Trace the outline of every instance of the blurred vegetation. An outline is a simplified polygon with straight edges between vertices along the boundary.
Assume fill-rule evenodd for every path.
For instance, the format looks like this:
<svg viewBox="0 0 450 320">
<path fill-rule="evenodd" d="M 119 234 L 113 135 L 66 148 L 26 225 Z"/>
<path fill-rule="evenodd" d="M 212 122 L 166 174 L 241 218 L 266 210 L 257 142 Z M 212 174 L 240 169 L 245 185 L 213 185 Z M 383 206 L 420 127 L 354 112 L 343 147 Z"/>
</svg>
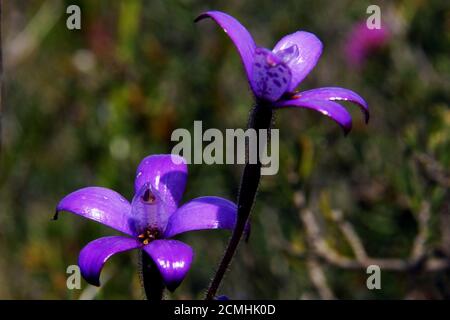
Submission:
<svg viewBox="0 0 450 320">
<path fill-rule="evenodd" d="M 248 27 L 259 44 L 270 48 L 282 35 L 301 29 L 315 33 L 324 42 L 324 52 L 317 66 L 301 85 L 301 89 L 329 86 L 341 86 L 355 90 L 369 102 L 372 118 L 366 127 L 357 108 L 348 106 L 354 118 L 354 128 L 347 138 L 332 121 L 310 111 L 286 110 L 277 113 L 275 127 L 280 128 L 280 169 L 277 176 L 264 176 L 253 213 L 251 242 L 242 245 L 220 292 L 233 299 L 272 298 L 296 299 L 321 297 L 310 277 L 303 254 L 308 254 L 304 227 L 294 204 L 294 196 L 301 194 L 305 206 L 313 210 L 324 228 L 328 245 L 350 257 L 354 254 L 326 213 L 333 209 L 342 210 L 345 218 L 353 224 L 370 256 L 405 258 L 419 229 L 415 218 L 424 202 L 429 204 L 431 214 L 426 244 L 433 253 L 449 258 L 449 217 L 450 119 L 450 14 L 448 1 L 348 1 L 301 0 L 277 1 L 216 1 L 176 0 L 154 1 L 77 1 L 82 11 L 82 30 L 67 30 L 65 8 L 74 1 L 3 1 L 3 44 L 5 65 L 0 176 L 0 298 L 13 299 L 141 299 L 142 294 L 137 273 L 137 253 L 115 255 L 104 268 L 105 284 L 96 292 L 83 279 L 82 290 L 66 290 L 67 265 L 76 264 L 80 249 L 92 239 L 112 233 L 107 227 L 64 213 L 57 222 L 51 221 L 56 203 L 67 193 L 88 185 L 106 186 L 131 198 L 135 167 L 145 155 L 171 152 L 170 134 L 176 128 L 193 129 L 193 120 L 202 120 L 204 128 L 238 128 L 245 127 L 252 100 L 238 56 L 229 39 L 211 22 L 193 23 L 193 19 L 203 10 L 216 9 L 230 13 Z M 337 298 L 450 298 L 450 274 L 447 268 L 434 273 L 421 270 L 382 273 L 382 290 L 367 290 L 365 270 L 349 270 L 321 263 L 329 286 Z M 206 231 L 181 236 L 195 248 L 196 258 L 189 275 L 171 299 L 201 298 L 226 244 L 228 233 Z M 392 37 L 384 48 L 372 53 L 363 67 L 356 68 L 346 63 L 343 49 L 352 26 L 367 17 L 366 9 L 369 4 L 380 4 L 382 16 L 392 29 Z M 184 200 L 203 195 L 216 195 L 235 200 L 242 166 L 190 165 L 188 185 Z"/>
</svg>

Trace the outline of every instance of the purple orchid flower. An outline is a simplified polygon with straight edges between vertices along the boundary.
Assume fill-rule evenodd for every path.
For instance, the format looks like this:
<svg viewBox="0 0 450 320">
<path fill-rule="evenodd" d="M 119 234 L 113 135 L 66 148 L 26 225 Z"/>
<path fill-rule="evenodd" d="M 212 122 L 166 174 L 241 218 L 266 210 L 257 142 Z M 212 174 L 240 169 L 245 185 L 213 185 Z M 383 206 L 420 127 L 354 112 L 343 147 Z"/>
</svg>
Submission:
<svg viewBox="0 0 450 320">
<path fill-rule="evenodd" d="M 322 52 L 322 42 L 313 34 L 302 30 L 285 36 L 271 50 L 257 46 L 247 29 L 231 16 L 220 11 L 208 11 L 197 17 L 196 22 L 206 18 L 211 18 L 226 32 L 236 46 L 245 69 L 249 84 L 257 101 L 266 104 L 270 104 L 274 109 L 292 107 L 312 109 L 329 117 L 339 124 L 347 134 L 351 129 L 352 125 L 351 116 L 345 108 L 335 101 L 349 101 L 358 105 L 364 114 L 367 123 L 369 116 L 368 105 L 361 96 L 350 90 L 338 87 L 328 87 L 315 89 L 302 92 L 295 92 L 296 88 L 315 66 Z"/>
<path fill-rule="evenodd" d="M 114 254 L 134 249 L 143 250 L 155 263 L 166 287 L 171 291 L 175 290 L 185 277 L 190 267 L 194 253 L 191 247 L 180 241 L 170 239 L 181 233 L 195 230 L 210 229 L 233 229 L 236 222 L 237 207 L 234 203 L 223 198 L 208 196 L 196 198 L 178 207 L 184 191 L 187 179 L 187 166 L 184 158 L 173 155 L 152 155 L 143 159 L 138 167 L 135 182 L 135 194 L 131 203 L 115 191 L 101 187 L 86 187 L 72 193 L 63 198 L 57 206 L 55 220 L 60 211 L 67 211 L 98 222 L 124 233 L 128 236 L 112 236 L 99 238 L 87 244 L 80 252 L 78 263 L 82 274 L 86 281 L 93 285 L 100 286 L 99 277 L 104 264 Z"/>
</svg>

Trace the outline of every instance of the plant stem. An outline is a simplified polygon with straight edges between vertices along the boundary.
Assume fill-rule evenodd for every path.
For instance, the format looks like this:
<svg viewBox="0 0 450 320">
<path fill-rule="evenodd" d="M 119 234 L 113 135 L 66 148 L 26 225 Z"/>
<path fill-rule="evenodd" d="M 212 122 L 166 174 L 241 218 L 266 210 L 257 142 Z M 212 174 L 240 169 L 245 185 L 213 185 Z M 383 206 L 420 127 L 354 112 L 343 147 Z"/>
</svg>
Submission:
<svg viewBox="0 0 450 320">
<path fill-rule="evenodd" d="M 144 290 L 147 300 L 162 300 L 165 287 L 161 276 L 156 266 L 153 261 L 146 252 L 142 251 L 140 255 L 141 263 L 141 279 Z"/>
<path fill-rule="evenodd" d="M 236 224 L 221 262 L 210 285 L 206 296 L 206 300 L 212 300 L 215 296 L 222 280 L 229 266 L 239 244 L 254 203 L 261 176 L 261 166 L 259 146 L 259 129 L 263 129 L 270 130 L 273 116 L 273 112 L 270 105 L 260 103 L 254 107 L 250 114 L 249 119 L 248 128 L 257 130 L 257 163 L 249 163 L 247 158 L 247 162 L 244 168 L 241 180 L 238 197 L 238 208 Z M 247 147 L 247 154 L 249 154 L 248 145 Z"/>
</svg>

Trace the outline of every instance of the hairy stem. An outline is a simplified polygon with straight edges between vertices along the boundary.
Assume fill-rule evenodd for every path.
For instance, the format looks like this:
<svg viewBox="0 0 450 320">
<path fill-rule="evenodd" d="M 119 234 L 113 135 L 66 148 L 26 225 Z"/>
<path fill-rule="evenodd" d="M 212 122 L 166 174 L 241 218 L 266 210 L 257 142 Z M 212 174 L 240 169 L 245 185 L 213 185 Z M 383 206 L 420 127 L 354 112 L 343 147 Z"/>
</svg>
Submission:
<svg viewBox="0 0 450 320">
<path fill-rule="evenodd" d="M 162 300 L 165 287 L 161 276 L 156 266 L 153 261 L 146 252 L 142 251 L 140 255 L 141 263 L 141 270 L 140 277 L 141 275 L 141 280 L 147 300 Z"/>
<path fill-rule="evenodd" d="M 253 206 L 261 177 L 261 168 L 260 153 L 258 148 L 257 157 L 257 163 L 249 163 L 247 158 L 247 162 L 244 168 L 239 189 L 238 202 L 237 222 L 221 262 L 210 285 L 206 296 L 206 300 L 212 300 L 216 295 L 218 289 L 235 253 L 240 241 Z M 270 105 L 260 104 L 253 108 L 249 118 L 248 128 L 257 130 L 262 129 L 270 130 L 273 116 L 273 112 Z M 257 145 L 259 149 L 259 136 L 257 133 Z M 247 154 L 249 154 L 248 145 L 247 147 Z"/>
</svg>

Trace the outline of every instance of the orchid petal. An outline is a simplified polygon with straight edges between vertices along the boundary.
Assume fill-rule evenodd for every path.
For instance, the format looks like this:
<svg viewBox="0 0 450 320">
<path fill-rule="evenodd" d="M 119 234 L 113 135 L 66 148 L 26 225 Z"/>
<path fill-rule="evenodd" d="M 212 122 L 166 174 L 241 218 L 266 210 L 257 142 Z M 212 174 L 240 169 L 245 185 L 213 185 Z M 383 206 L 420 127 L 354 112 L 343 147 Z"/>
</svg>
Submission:
<svg viewBox="0 0 450 320">
<path fill-rule="evenodd" d="M 192 248 L 185 243 L 175 240 L 156 240 L 142 248 L 154 261 L 162 277 L 165 284 L 170 291 L 174 291 L 179 285 L 185 277 L 190 268 L 194 254 Z"/>
<path fill-rule="evenodd" d="M 360 108 L 364 115 L 366 124 L 368 121 L 370 116 L 368 106 L 365 100 L 359 95 L 353 91 L 344 88 L 336 87 L 324 87 L 305 91 L 298 94 L 296 94 L 302 98 L 307 99 L 322 100 L 322 99 L 334 101 L 348 101 L 357 104 Z"/>
<path fill-rule="evenodd" d="M 147 157 L 142 160 L 137 169 L 135 184 L 135 194 L 139 193 L 144 185 L 151 184 L 152 188 L 159 193 L 161 199 L 166 205 L 166 214 L 169 215 L 176 210 L 184 192 L 187 179 L 187 168 L 186 161 L 181 157 L 176 155 L 164 154 L 162 155 L 152 155 Z"/>
<path fill-rule="evenodd" d="M 254 56 L 254 52 L 256 48 L 255 43 L 251 35 L 245 27 L 241 23 L 231 16 L 222 12 L 218 11 L 208 11 L 198 16 L 194 21 L 197 22 L 206 18 L 210 18 L 214 20 L 227 34 L 231 39 L 236 47 L 238 51 L 245 69 L 247 76 L 250 82 L 252 72 L 252 68 Z"/>
<path fill-rule="evenodd" d="M 235 227 L 237 212 L 237 208 L 236 204 L 228 200 L 218 197 L 207 196 L 194 199 L 183 205 L 174 213 L 170 216 L 165 233 L 165 237 L 169 238 L 181 233 L 197 230 L 210 229 L 227 229 L 231 230 Z"/>
<path fill-rule="evenodd" d="M 326 100 L 314 100 L 298 98 L 298 99 L 287 100 L 276 103 L 275 107 L 281 108 L 288 107 L 297 107 L 311 109 L 319 112 L 329 117 L 341 126 L 345 134 L 347 134 L 351 130 L 352 126 L 352 121 L 351 116 L 345 108 L 339 104 L 335 102 Z"/>
<path fill-rule="evenodd" d="M 253 66 L 252 75 L 250 83 L 252 90 L 257 98 L 273 102 L 277 100 L 286 92 L 291 80 L 291 69 L 284 63 L 282 59 L 269 50 L 262 48 L 257 48 L 255 51 L 255 58 Z"/>
<path fill-rule="evenodd" d="M 277 43 L 272 51 L 276 54 L 284 55 L 285 49 L 296 46 L 296 50 L 292 50 L 295 52 L 295 56 L 290 57 L 286 64 L 291 68 L 292 76 L 288 90 L 293 91 L 298 85 L 310 72 L 313 69 L 321 55 L 322 51 L 322 43 L 314 34 L 303 31 L 298 31 L 284 37 Z"/>
<path fill-rule="evenodd" d="M 140 242 L 134 239 L 120 236 L 112 236 L 108 237 L 103 237 L 90 242 L 81 250 L 78 261 L 81 273 L 87 282 L 95 286 L 100 286 L 100 274 L 103 267 L 106 262 L 112 255 L 138 248 L 143 245 Z"/>
<path fill-rule="evenodd" d="M 132 205 L 131 213 L 136 222 L 136 228 L 138 235 L 149 229 L 156 229 L 162 233 L 166 227 L 167 221 L 170 215 L 169 213 L 167 204 L 161 196 L 161 194 L 149 183 L 143 185 L 140 191 L 136 193 L 132 201 L 131 207 Z"/>
<path fill-rule="evenodd" d="M 54 219 L 57 219 L 59 211 L 67 211 L 98 222 L 129 235 L 135 235 L 135 222 L 131 215 L 131 207 L 129 202 L 117 192 L 103 187 L 86 187 L 73 192 L 63 198 L 57 206 Z"/>
</svg>

